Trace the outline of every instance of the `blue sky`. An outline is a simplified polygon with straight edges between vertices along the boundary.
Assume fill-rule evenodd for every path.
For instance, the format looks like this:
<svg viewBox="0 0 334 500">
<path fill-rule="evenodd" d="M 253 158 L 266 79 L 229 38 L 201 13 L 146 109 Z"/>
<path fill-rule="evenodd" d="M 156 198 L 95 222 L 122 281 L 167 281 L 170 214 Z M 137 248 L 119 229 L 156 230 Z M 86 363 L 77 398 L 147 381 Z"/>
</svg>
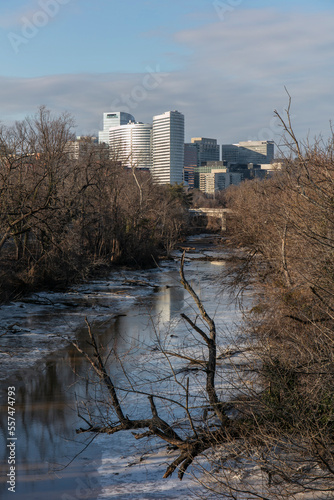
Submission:
<svg viewBox="0 0 334 500">
<path fill-rule="evenodd" d="M 76 120 L 78 134 L 95 134 L 102 125 L 102 112 L 112 110 L 130 111 L 138 121 L 150 122 L 153 115 L 172 109 L 184 112 L 186 120 L 186 141 L 194 136 L 215 137 L 221 144 L 251 139 L 275 139 L 278 143 L 281 130 L 273 116 L 274 108 L 283 114 L 287 103 L 286 86 L 291 95 L 293 120 L 296 132 L 302 140 L 320 134 L 327 138 L 334 115 L 334 29 L 334 2 L 330 0 L 305 1 L 216 0 L 12 0 L 0 4 L 1 55 L 0 92 L 1 122 L 9 123 L 35 112 L 39 105 L 45 105 L 54 112 L 70 111 Z"/>
</svg>

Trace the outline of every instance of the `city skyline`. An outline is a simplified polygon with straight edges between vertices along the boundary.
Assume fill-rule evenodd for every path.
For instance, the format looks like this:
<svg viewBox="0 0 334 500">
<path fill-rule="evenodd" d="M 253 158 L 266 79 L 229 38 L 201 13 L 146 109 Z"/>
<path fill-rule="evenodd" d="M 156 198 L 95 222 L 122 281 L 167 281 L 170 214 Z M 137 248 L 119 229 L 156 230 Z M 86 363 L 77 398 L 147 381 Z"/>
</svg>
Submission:
<svg viewBox="0 0 334 500">
<path fill-rule="evenodd" d="M 178 111 L 167 111 L 162 114 L 153 116 L 152 123 L 137 122 L 134 116 L 124 112 L 114 110 L 103 113 L 103 130 L 99 132 L 98 143 L 107 145 L 110 152 L 110 157 L 121 162 L 124 167 L 150 170 L 154 182 L 158 184 L 184 184 L 191 189 L 196 188 L 209 194 L 214 194 L 216 190 L 221 190 L 232 184 L 238 184 L 243 180 L 255 177 L 263 178 L 267 175 L 271 175 L 272 170 L 279 167 L 277 162 L 275 167 L 270 166 L 274 159 L 274 141 L 242 141 L 237 144 L 224 144 L 220 146 L 214 138 L 195 137 L 191 138 L 191 143 L 185 143 L 185 116 Z M 71 143 L 70 154 L 79 154 L 80 137 L 76 143 Z M 222 159 L 220 162 L 220 148 L 222 152 Z"/>
<path fill-rule="evenodd" d="M 186 142 L 199 133 L 205 137 L 216 137 L 219 144 L 232 143 L 240 140 L 278 140 L 281 130 L 273 110 L 283 113 L 288 103 L 287 88 L 292 98 L 292 113 L 295 130 L 300 139 L 312 139 L 316 134 L 330 135 L 330 122 L 334 114 L 332 94 L 334 75 L 331 60 L 334 43 L 334 35 L 331 28 L 334 20 L 334 5 L 328 0 L 279 2 L 275 0 L 269 3 L 262 0 L 225 0 L 181 2 L 159 2 L 155 0 L 120 2 L 77 0 L 14 0 L 9 4 L 0 5 L 0 22 L 3 40 L 1 51 L 3 64 L 0 78 L 1 122 L 8 123 L 34 113 L 39 105 L 45 105 L 55 113 L 69 111 L 76 119 L 78 135 L 96 134 L 102 127 L 102 113 L 108 110 L 119 109 L 135 116 L 144 122 L 167 109 L 177 109 L 187 117 Z"/>
</svg>

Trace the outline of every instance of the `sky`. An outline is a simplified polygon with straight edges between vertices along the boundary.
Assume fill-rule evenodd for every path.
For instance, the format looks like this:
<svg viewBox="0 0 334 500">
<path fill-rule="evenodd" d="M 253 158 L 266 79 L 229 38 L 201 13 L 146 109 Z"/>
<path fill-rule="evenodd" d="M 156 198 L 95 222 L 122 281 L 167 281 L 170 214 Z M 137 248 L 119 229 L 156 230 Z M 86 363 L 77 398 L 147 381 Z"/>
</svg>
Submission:
<svg viewBox="0 0 334 500">
<path fill-rule="evenodd" d="M 299 139 L 311 141 L 320 134 L 327 140 L 334 115 L 334 2 L 329 0 L 129 0 L 11 0 L 0 4 L 1 61 L 0 80 L 0 121 L 7 125 L 35 113 L 42 104 L 55 113 L 70 112 L 75 119 L 77 135 L 96 134 L 102 127 L 102 113 L 109 111 L 128 111 L 139 121 L 151 124 L 153 116 L 169 110 L 177 110 L 185 114 L 185 141 L 198 136 L 214 138 L 221 144 L 250 140 L 274 140 L 279 144 L 282 131 L 274 111 L 284 115 L 288 104 L 288 92 L 291 97 L 291 115 L 295 132 Z"/>
</svg>

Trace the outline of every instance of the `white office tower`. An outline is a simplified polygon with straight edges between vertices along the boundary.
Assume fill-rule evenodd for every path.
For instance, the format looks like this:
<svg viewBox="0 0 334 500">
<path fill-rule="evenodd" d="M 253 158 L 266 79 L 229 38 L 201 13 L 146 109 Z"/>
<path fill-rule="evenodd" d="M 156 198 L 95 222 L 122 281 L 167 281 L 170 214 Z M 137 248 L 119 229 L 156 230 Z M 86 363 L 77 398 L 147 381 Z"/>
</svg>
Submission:
<svg viewBox="0 0 334 500">
<path fill-rule="evenodd" d="M 177 183 L 179 184 L 183 182 L 184 150 L 184 115 L 177 111 L 169 111 L 153 117 L 152 145 L 153 155 L 152 177 L 155 182 L 161 184 L 172 184 Z"/>
<path fill-rule="evenodd" d="M 152 124 L 134 123 L 128 123 L 128 124 L 110 128 L 109 133 L 109 150 L 110 158 L 121 161 L 123 166 L 140 168 L 151 169 L 152 165 Z"/>
<path fill-rule="evenodd" d="M 135 118 L 130 114 L 125 112 L 118 111 L 112 112 L 103 113 L 103 130 L 99 132 L 98 136 L 99 138 L 99 143 L 109 144 L 109 130 L 111 127 L 115 127 L 126 124 L 130 122 L 135 122 Z"/>
</svg>

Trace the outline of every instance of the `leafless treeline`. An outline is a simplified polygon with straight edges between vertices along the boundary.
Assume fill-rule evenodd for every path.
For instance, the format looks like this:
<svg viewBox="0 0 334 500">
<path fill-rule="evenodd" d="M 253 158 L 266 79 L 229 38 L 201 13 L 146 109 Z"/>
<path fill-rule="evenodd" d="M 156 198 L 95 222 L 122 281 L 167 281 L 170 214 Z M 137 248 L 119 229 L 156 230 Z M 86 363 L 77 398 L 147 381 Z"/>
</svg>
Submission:
<svg viewBox="0 0 334 500">
<path fill-rule="evenodd" d="M 230 240 L 244 249 L 245 256 L 236 276 L 236 286 L 254 286 L 258 294 L 258 301 L 246 320 L 247 334 L 253 338 L 256 347 L 255 358 L 261 360 L 257 372 L 260 389 L 246 391 L 238 406 L 243 419 L 250 424 L 244 438 L 242 460 L 238 461 L 245 475 L 248 464 L 257 465 L 267 478 L 267 487 L 262 489 L 264 498 L 334 498 L 334 223 L 334 137 L 325 144 L 321 139 L 312 144 L 301 144 L 297 139 L 291 126 L 288 109 L 287 119 L 280 118 L 285 131 L 286 145 L 291 153 L 285 160 L 282 172 L 272 179 L 261 182 L 249 182 L 230 190 L 227 197 L 228 205 L 236 213 Z"/>
<path fill-rule="evenodd" d="M 76 160 L 68 152 L 68 141 L 73 140 L 73 119 L 67 114 L 53 116 L 47 108 L 41 107 L 35 116 L 27 118 L 11 127 L 0 126 L 0 260 L 7 262 L 2 273 L 2 284 L 7 282 L 9 291 L 43 282 L 47 285 L 54 283 L 66 283 L 79 273 L 84 274 L 101 261 L 144 265 L 153 260 L 159 251 L 170 251 L 185 222 L 185 208 L 179 198 L 171 196 L 167 188 L 152 185 L 148 172 L 140 172 L 136 164 L 128 172 L 121 167 L 116 152 L 111 159 L 105 148 L 88 141 L 83 154 Z"/>
</svg>

